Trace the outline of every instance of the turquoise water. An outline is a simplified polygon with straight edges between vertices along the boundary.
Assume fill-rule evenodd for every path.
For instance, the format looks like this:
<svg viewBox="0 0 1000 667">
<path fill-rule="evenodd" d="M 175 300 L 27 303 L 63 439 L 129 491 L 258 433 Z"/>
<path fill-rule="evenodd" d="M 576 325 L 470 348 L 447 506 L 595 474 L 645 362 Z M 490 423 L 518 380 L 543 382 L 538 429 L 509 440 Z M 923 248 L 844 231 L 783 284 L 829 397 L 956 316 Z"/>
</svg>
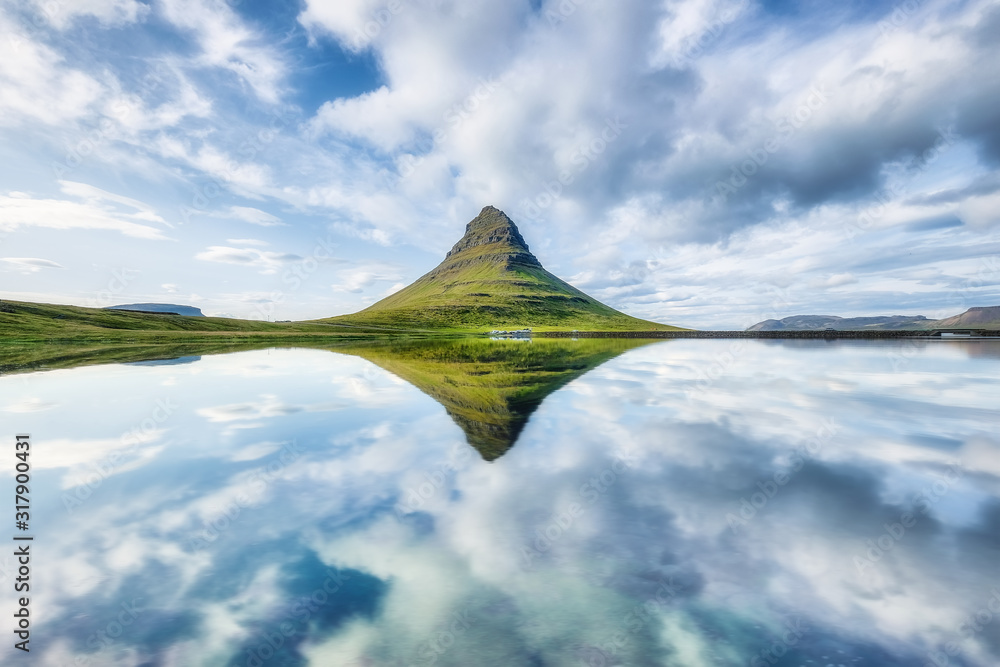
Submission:
<svg viewBox="0 0 1000 667">
<path fill-rule="evenodd" d="M 484 460 L 443 405 L 408 382 L 359 356 L 309 349 L 273 349 L 159 362 L 94 366 L 0 377 L 2 437 L 32 434 L 32 631 L 30 665 L 75 665 L 567 666 L 572 665 L 1000 665 L 1000 345 L 996 341 L 855 343 L 683 340 L 655 343 L 622 353 L 551 392 L 533 411 L 513 446 L 495 461 Z M 0 556 L 5 608 L 12 608 L 14 558 Z M 13 445 L 0 469 L 5 498 L 13 495 Z M 5 627 L 4 661 L 21 659 Z"/>
</svg>

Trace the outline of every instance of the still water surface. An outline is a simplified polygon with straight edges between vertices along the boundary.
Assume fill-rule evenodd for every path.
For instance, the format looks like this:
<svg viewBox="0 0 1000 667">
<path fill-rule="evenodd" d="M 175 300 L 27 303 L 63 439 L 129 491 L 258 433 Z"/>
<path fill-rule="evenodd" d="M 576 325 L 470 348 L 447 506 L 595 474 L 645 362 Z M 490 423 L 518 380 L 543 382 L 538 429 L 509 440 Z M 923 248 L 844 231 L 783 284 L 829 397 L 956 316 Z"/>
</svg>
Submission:
<svg viewBox="0 0 1000 667">
<path fill-rule="evenodd" d="M 506 341 L 262 350 L 0 376 L 0 410 L 4 443 L 21 431 L 32 434 L 32 665 L 601 666 L 795 665 L 820 666 L 940 665 L 995 666 L 1000 662 L 1000 347 L 997 341 L 911 343 L 677 340 L 664 342 L 592 341 Z M 0 556 L 4 591 L 12 586 L 14 558 Z M 13 490 L 13 460 L 0 469 L 3 490 Z M 17 659 L 8 639 L 3 663 Z"/>
</svg>

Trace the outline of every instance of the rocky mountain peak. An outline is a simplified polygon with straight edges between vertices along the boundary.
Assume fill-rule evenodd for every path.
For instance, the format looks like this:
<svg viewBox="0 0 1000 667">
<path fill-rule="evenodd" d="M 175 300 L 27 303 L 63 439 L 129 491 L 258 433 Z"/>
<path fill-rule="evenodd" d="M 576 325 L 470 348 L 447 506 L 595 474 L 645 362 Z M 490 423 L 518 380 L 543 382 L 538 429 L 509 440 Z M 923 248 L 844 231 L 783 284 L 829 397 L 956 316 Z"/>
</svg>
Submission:
<svg viewBox="0 0 1000 667">
<path fill-rule="evenodd" d="M 502 211 L 492 206 L 485 206 L 479 215 L 467 224 L 465 234 L 445 256 L 450 257 L 471 248 L 499 244 L 498 251 L 509 250 L 514 253 L 530 255 L 528 246 L 521 235 L 514 222 Z"/>
</svg>

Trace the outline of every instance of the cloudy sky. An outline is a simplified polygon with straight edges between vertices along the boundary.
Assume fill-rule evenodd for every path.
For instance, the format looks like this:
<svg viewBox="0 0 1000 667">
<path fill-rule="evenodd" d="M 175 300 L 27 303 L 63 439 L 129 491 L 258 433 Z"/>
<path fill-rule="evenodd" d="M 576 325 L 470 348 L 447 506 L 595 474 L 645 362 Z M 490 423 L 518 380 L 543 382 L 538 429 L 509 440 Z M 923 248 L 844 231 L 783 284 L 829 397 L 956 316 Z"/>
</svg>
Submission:
<svg viewBox="0 0 1000 667">
<path fill-rule="evenodd" d="M 0 297 L 95 306 L 142 301 L 190 303 L 213 315 L 282 319 L 312 318 L 352 312 L 405 285 L 436 265 L 484 204 L 506 210 L 546 268 L 629 314 L 695 327 L 742 328 L 761 319 L 799 314 L 955 314 L 971 306 L 1000 304 L 1000 48 L 1000 2 L 911 2 L 508 0 L 0 0 Z"/>
</svg>

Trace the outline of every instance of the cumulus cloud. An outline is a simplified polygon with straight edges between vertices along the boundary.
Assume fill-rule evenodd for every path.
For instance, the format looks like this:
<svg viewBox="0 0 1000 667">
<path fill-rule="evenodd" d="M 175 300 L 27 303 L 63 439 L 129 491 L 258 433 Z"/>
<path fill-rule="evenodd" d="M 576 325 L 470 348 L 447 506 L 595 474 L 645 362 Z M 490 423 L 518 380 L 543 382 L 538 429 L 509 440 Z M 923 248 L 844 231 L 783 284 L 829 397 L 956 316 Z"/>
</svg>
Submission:
<svg viewBox="0 0 1000 667">
<path fill-rule="evenodd" d="M 924 3 L 917 12 L 871 7 L 862 15 L 852 6 L 829 10 L 831 29 L 771 13 L 768 8 L 743 1 L 631 3 L 624 7 L 585 2 L 562 14 L 557 3 L 472 3 L 466 11 L 450 12 L 438 7 L 405 8 L 379 20 L 379 3 L 358 2 L 333 5 L 313 0 L 299 18 L 320 38 L 328 34 L 349 48 L 370 27 L 364 47 L 378 54 L 387 83 L 365 95 L 331 101 L 319 109 L 310 126 L 313 133 L 364 141 L 388 157 L 388 193 L 381 182 L 346 195 L 339 185 L 315 186 L 310 196 L 353 214 L 344 228 L 365 239 L 410 240 L 421 215 L 397 212 L 388 200 L 401 197 L 464 203 L 469 211 L 486 202 L 498 203 L 531 235 L 579 239 L 590 267 L 608 281 L 632 281 L 653 292 L 649 277 L 634 269 L 647 263 L 648 249 L 689 242 L 709 248 L 757 225 L 810 224 L 831 206 L 852 220 L 891 194 L 890 215 L 879 215 L 875 227 L 916 224 L 943 209 L 903 204 L 903 199 L 951 179 L 956 159 L 967 163 L 967 180 L 979 179 L 989 164 L 967 156 L 988 158 L 993 126 L 980 120 L 1000 93 L 996 80 L 982 80 L 993 50 L 983 31 L 997 13 L 990 2 L 973 2 L 955 12 L 942 2 Z M 966 196 L 945 211 L 971 226 L 987 228 L 997 220 L 994 202 L 984 193 L 981 201 Z M 841 238 L 809 252 L 850 257 L 850 240 Z"/>
</svg>

